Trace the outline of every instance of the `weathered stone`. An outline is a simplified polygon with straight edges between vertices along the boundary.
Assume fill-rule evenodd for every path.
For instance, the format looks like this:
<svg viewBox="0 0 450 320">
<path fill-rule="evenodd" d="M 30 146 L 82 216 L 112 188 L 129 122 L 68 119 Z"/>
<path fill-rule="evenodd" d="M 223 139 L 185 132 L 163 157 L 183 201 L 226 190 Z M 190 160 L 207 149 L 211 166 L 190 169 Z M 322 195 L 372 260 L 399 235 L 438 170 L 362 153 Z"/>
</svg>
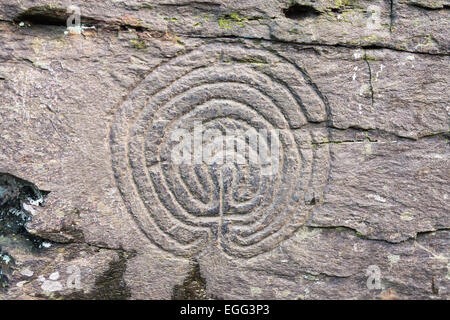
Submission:
<svg viewBox="0 0 450 320">
<path fill-rule="evenodd" d="M 0 1 L 0 249 L 0 299 L 372 299 L 448 299 L 450 295 L 449 226 L 449 106 L 448 1 L 169 1 L 85 1 L 81 6 L 81 35 L 66 27 L 68 1 L 22 1 Z M 277 141 L 261 132 L 279 130 L 281 159 L 273 174 L 263 175 L 267 158 L 258 154 L 258 164 L 176 164 L 171 157 L 178 144 L 170 136 L 179 129 L 187 135 L 197 131 L 202 121 L 202 130 L 249 132 L 254 129 L 267 150 Z M 30 190 L 44 194 L 39 204 L 30 200 Z M 255 152 L 250 138 L 241 141 L 250 152 Z M 209 141 L 204 141 L 190 150 L 194 154 Z M 380 282 L 371 283 L 378 269 Z"/>
</svg>

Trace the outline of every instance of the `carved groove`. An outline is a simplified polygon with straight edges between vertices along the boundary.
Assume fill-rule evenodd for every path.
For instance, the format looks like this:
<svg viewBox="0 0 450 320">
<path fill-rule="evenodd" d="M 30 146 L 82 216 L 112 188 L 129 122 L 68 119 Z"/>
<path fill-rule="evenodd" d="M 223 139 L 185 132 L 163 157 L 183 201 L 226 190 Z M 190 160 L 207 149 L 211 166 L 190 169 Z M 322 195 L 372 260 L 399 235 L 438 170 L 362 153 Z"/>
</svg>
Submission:
<svg viewBox="0 0 450 320">
<path fill-rule="evenodd" d="M 273 249 L 305 223 L 313 207 L 305 199 L 311 193 L 318 199 L 328 176 L 329 156 L 328 145 L 316 151 L 311 144 L 311 132 L 303 128 L 301 137 L 293 130 L 304 127 L 309 122 L 326 121 L 327 115 L 324 101 L 304 78 L 298 68 L 280 56 L 258 49 L 250 49 L 234 44 L 215 44 L 206 46 L 171 61 L 153 71 L 133 92 L 120 108 L 111 127 L 110 138 L 113 171 L 125 205 L 147 237 L 160 248 L 180 256 L 193 256 L 209 245 L 219 246 L 226 254 L 236 257 L 251 257 Z M 209 164 L 174 164 L 170 158 L 174 145 L 170 134 L 181 129 L 194 133 L 200 122 L 204 131 L 213 129 L 220 133 L 257 131 L 261 144 L 257 150 L 245 140 L 245 151 L 257 157 L 257 163 Z M 275 140 L 260 133 L 279 129 L 280 161 L 275 174 L 263 175 L 266 165 L 264 157 L 257 154 L 263 149 L 268 150 Z M 247 60 L 261 63 L 241 63 Z"/>
</svg>

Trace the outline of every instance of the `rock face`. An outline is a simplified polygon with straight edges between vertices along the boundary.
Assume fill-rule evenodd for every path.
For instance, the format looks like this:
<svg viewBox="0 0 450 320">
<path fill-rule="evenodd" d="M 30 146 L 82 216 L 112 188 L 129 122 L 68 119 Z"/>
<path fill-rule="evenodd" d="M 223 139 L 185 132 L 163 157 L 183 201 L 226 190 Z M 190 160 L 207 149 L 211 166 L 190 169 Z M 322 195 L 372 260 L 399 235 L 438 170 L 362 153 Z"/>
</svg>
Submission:
<svg viewBox="0 0 450 320">
<path fill-rule="evenodd" d="M 0 1 L 0 299 L 450 299 L 449 126 L 449 1 L 404 0 L 232 1 L 84 1 L 75 9 L 70 1 Z M 74 28 L 72 24 L 80 12 L 81 25 Z"/>
</svg>

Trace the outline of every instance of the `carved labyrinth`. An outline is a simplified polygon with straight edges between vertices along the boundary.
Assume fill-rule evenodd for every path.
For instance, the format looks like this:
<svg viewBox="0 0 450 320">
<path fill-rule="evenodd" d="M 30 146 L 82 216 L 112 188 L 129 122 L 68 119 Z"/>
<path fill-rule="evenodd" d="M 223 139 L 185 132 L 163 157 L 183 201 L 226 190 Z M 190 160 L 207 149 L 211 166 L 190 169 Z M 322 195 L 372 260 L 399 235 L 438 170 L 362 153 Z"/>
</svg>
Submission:
<svg viewBox="0 0 450 320">
<path fill-rule="evenodd" d="M 136 88 L 120 108 L 112 124 L 110 137 L 113 169 L 118 186 L 126 206 L 146 236 L 159 247 L 180 256 L 190 256 L 196 254 L 209 245 L 219 246 L 228 255 L 239 257 L 251 257 L 273 249 L 305 223 L 313 207 L 311 198 L 320 199 L 320 194 L 328 175 L 329 154 L 327 145 L 316 147 L 311 144 L 315 126 L 307 123 L 325 121 L 327 117 L 324 103 L 320 97 L 317 89 L 310 85 L 300 69 L 282 57 L 264 50 L 248 48 L 234 44 L 207 45 L 158 67 Z M 260 143 L 258 151 L 247 139 L 243 140 L 246 152 L 242 157 L 248 159 L 253 152 L 257 162 L 211 163 L 199 162 L 176 164 L 171 157 L 176 142 L 170 136 L 182 128 L 189 135 L 199 129 L 202 137 L 209 128 L 221 132 L 257 132 Z M 267 153 L 261 153 L 261 148 L 271 149 L 277 139 L 260 133 L 279 131 L 277 150 L 279 162 L 272 174 L 264 174 L 263 170 L 267 163 Z M 193 140 L 193 154 L 199 149 Z"/>
</svg>

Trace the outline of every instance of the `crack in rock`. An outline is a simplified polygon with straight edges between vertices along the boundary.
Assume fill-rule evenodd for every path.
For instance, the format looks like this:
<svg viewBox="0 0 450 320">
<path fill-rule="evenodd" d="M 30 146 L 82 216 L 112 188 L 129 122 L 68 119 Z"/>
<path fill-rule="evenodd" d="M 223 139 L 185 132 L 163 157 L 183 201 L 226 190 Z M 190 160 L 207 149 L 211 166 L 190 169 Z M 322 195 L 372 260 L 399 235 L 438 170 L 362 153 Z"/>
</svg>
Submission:
<svg viewBox="0 0 450 320">
<path fill-rule="evenodd" d="M 202 276 L 200 271 L 200 267 L 198 262 L 193 262 L 188 275 L 184 281 L 182 285 L 176 285 L 173 289 L 172 300 L 208 300 L 209 298 L 206 289 L 206 280 Z"/>
</svg>

